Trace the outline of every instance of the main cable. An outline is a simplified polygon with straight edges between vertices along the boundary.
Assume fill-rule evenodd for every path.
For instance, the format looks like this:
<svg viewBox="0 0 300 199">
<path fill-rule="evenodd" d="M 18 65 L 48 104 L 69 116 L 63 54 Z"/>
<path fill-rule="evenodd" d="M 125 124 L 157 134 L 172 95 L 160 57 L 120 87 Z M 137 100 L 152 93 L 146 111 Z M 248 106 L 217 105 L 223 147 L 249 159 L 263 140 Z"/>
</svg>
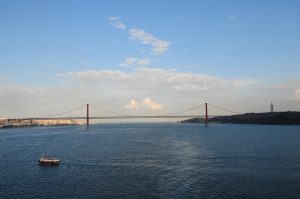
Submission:
<svg viewBox="0 0 300 199">
<path fill-rule="evenodd" d="M 105 109 L 92 105 L 90 105 L 90 106 L 99 110 L 107 112 L 113 114 L 124 116 L 132 116 L 132 115 L 120 113 L 112 111 Z"/>
<path fill-rule="evenodd" d="M 221 107 L 210 104 L 207 104 L 217 109 L 219 109 L 229 113 L 236 114 L 242 114 L 240 113 L 226 109 Z"/>
<path fill-rule="evenodd" d="M 198 108 L 204 105 L 205 103 L 198 105 L 184 110 L 180 111 L 167 114 L 165 115 L 174 115 L 185 112 Z"/>
<path fill-rule="evenodd" d="M 87 105 L 82 105 L 82 106 L 75 108 L 74 109 L 59 113 L 48 116 L 40 117 L 43 118 L 50 118 L 56 116 L 61 115 L 72 112 L 76 110 L 80 109 L 86 106 Z"/>
</svg>

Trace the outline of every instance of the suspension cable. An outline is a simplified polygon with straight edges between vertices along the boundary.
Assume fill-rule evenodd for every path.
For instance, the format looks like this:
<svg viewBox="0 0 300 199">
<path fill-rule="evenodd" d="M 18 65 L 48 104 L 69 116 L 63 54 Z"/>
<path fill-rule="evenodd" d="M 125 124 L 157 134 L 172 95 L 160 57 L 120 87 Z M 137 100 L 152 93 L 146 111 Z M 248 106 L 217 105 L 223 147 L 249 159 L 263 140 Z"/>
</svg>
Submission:
<svg viewBox="0 0 300 199">
<path fill-rule="evenodd" d="M 75 108 L 74 109 L 59 113 L 48 116 L 40 117 L 43 118 L 50 118 L 56 116 L 61 115 L 72 112 L 76 110 L 80 109 L 86 106 L 87 105 L 82 105 L 82 106 Z"/>
<path fill-rule="evenodd" d="M 92 107 L 99 110 L 107 112 L 113 114 L 124 116 L 131 116 L 133 115 L 126 114 L 115 112 L 105 109 L 92 105 L 89 105 Z"/>
<path fill-rule="evenodd" d="M 222 110 L 229 113 L 236 114 L 240 114 L 242 113 L 235 112 L 221 107 L 210 104 L 207 104 L 217 109 Z"/>
<path fill-rule="evenodd" d="M 174 112 L 166 115 L 174 115 L 185 112 L 198 108 L 204 105 L 206 103 L 204 103 L 187 109 L 181 111 L 175 112 Z"/>
</svg>

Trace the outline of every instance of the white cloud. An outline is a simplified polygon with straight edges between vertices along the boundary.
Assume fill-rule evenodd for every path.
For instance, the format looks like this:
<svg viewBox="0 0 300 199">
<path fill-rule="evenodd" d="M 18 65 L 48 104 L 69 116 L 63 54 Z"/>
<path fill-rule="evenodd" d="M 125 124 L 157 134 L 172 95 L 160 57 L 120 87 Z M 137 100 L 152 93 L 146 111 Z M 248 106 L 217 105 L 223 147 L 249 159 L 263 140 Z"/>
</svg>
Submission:
<svg viewBox="0 0 300 199">
<path fill-rule="evenodd" d="M 148 97 L 146 97 L 142 102 L 142 104 L 146 106 L 146 107 L 150 109 L 157 110 L 162 109 L 162 105 L 158 103 L 155 102 Z"/>
<path fill-rule="evenodd" d="M 153 53 L 158 55 L 161 54 L 165 53 L 168 49 L 168 48 L 171 44 L 171 42 L 167 41 L 161 40 L 153 36 L 152 34 L 148 33 L 141 29 L 133 28 L 129 30 L 130 38 L 132 40 L 136 40 L 140 42 L 145 45 L 149 45 L 151 46 L 151 50 Z"/>
<path fill-rule="evenodd" d="M 144 66 L 150 64 L 152 62 L 150 58 L 133 58 L 130 57 L 126 58 L 124 62 L 121 64 L 119 65 L 122 66 L 131 66 L 129 65 L 136 66 Z"/>
<path fill-rule="evenodd" d="M 150 99 L 150 97 L 148 97 L 144 98 L 141 102 L 137 102 L 137 101 L 133 99 L 127 104 L 125 106 L 126 109 L 139 109 L 137 108 L 143 107 L 147 109 L 157 110 L 162 109 L 162 105 Z"/>
<path fill-rule="evenodd" d="M 239 88 L 243 88 L 249 85 L 252 85 L 256 83 L 254 79 L 226 79 L 219 77 L 196 73 L 189 73 L 179 72 L 172 70 L 167 70 L 160 68 L 154 68 L 140 67 L 128 72 L 117 70 L 103 70 L 97 71 L 93 70 L 74 72 L 70 72 L 66 75 L 82 82 L 106 83 L 110 85 L 135 89 L 162 90 L 162 89 L 175 90 L 187 92 L 192 91 L 208 91 L 206 90 L 223 91 Z M 65 76 L 60 74 L 61 77 Z"/>
<path fill-rule="evenodd" d="M 138 102 L 137 102 L 134 100 L 130 100 L 129 104 L 125 105 L 125 108 L 130 109 L 138 109 L 139 107 Z"/>
<path fill-rule="evenodd" d="M 300 101 L 300 89 L 297 89 L 291 99 L 295 101 Z"/>
<path fill-rule="evenodd" d="M 62 77 L 67 76 L 72 77 L 80 81 L 85 82 L 118 82 L 127 78 L 128 75 L 125 73 L 121 71 L 105 70 L 98 71 L 94 70 L 86 70 L 88 71 L 71 72 L 67 73 L 67 75 L 62 74 L 58 74 L 57 76 Z"/>
<path fill-rule="evenodd" d="M 111 26 L 115 27 L 113 28 L 122 29 L 126 29 L 126 27 L 118 17 L 112 16 L 114 17 L 110 17 L 108 18 L 110 22 Z"/>
<path fill-rule="evenodd" d="M 142 29 L 134 28 L 130 28 L 129 31 L 130 39 L 134 41 L 135 40 L 140 42 L 145 45 L 149 45 L 151 46 L 151 50 L 154 54 L 159 55 L 165 53 L 168 49 L 168 48 L 171 44 L 171 42 L 159 39 L 154 36 L 150 33 L 146 32 Z M 118 29 L 126 29 L 126 27 L 123 23 L 118 17 L 114 16 L 110 17 L 107 19 L 110 21 L 110 25 Z"/>
</svg>

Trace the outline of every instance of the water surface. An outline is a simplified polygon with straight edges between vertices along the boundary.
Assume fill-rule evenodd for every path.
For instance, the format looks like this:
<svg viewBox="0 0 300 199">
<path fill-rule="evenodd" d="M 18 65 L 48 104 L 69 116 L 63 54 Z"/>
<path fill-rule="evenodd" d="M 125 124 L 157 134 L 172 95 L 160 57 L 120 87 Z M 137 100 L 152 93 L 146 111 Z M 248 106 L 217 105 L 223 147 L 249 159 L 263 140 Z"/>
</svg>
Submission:
<svg viewBox="0 0 300 199">
<path fill-rule="evenodd" d="M 105 124 L 92 126 L 88 129 L 81 127 L 68 127 L 5 129 L 0 129 L 0 198 L 143 198 L 270 198 L 300 198 L 300 126 L 239 125 L 214 125 L 207 128 L 200 124 Z M 37 159 L 45 152 L 62 160 L 60 166 L 40 166 L 36 164 Z"/>
</svg>

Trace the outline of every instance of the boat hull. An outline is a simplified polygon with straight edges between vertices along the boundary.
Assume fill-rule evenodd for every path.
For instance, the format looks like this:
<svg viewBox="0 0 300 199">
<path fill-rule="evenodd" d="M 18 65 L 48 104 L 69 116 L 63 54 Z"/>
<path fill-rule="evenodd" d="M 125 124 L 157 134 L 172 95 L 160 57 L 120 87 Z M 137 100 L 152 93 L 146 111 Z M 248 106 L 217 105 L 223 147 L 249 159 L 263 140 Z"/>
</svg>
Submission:
<svg viewBox="0 0 300 199">
<path fill-rule="evenodd" d="M 59 165 L 60 162 L 58 161 L 52 161 L 38 160 L 38 164 L 41 165 L 47 165 L 54 166 Z"/>
</svg>

